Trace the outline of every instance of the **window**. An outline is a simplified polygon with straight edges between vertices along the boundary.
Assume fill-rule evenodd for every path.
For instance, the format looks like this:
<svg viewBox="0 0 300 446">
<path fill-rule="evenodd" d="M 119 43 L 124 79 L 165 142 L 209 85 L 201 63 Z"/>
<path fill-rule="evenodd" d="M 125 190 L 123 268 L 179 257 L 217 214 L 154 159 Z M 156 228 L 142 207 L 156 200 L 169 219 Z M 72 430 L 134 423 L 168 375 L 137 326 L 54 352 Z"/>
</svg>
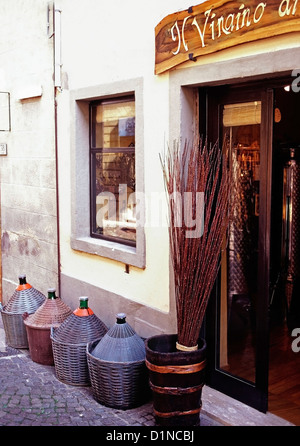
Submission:
<svg viewBox="0 0 300 446">
<path fill-rule="evenodd" d="M 114 241 L 132 246 L 136 246 L 135 192 L 136 188 L 135 167 L 135 103 L 134 96 L 92 102 L 90 109 L 90 159 L 91 199 L 90 203 L 91 213 L 91 237 Z"/>
<path fill-rule="evenodd" d="M 73 90 L 70 94 L 71 120 L 71 142 L 70 146 L 71 166 L 71 223 L 70 246 L 74 250 L 113 260 L 128 265 L 144 269 L 146 265 L 144 172 L 144 91 L 142 78 L 135 78 L 102 85 L 97 85 Z M 133 178 L 134 184 L 123 178 L 118 184 L 134 185 L 134 194 L 129 189 L 126 193 L 127 203 L 131 208 L 133 218 L 129 218 L 129 212 L 127 212 L 127 224 L 123 221 L 120 226 L 119 209 L 126 210 L 118 205 L 119 195 L 108 189 L 109 185 L 102 180 L 109 168 L 114 167 L 110 158 L 114 156 L 119 159 L 122 153 L 130 156 L 130 160 L 135 160 L 131 165 L 135 170 Z M 118 141 L 113 143 L 113 138 L 109 137 L 110 145 L 105 136 L 106 131 L 109 135 L 107 113 L 110 107 L 114 108 L 115 122 L 110 129 Z M 110 200 L 111 207 L 109 214 L 109 199 L 102 203 L 102 210 L 97 214 L 100 208 L 100 202 L 106 192 Z M 99 178 L 106 190 L 97 190 Z M 115 204 L 116 213 L 113 220 L 111 210 Z M 108 233 L 108 222 L 114 231 L 112 235 Z M 121 186 L 121 199 L 125 196 Z M 128 103 L 127 113 L 122 113 Z M 129 129 L 131 134 L 134 127 L 134 135 L 129 135 Z M 109 167 L 107 162 L 104 158 L 109 159 Z M 121 226 L 122 232 L 117 233 Z M 98 169 L 96 164 L 98 159 Z"/>
</svg>

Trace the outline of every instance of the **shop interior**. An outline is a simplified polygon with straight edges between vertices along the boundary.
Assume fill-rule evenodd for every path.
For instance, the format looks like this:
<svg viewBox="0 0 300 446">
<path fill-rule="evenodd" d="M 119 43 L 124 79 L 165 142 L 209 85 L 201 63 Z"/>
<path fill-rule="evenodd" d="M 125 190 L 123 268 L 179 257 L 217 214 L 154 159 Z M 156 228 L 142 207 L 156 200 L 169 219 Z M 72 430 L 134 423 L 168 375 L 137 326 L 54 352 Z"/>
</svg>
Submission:
<svg viewBox="0 0 300 446">
<path fill-rule="evenodd" d="M 299 120 L 300 112 L 300 95 L 289 86 L 274 89 L 273 158 L 272 199 L 271 239 L 271 273 L 270 322 L 269 382 L 269 411 L 289 420 L 296 425 L 300 425 L 300 343 L 298 328 L 300 329 L 300 124 Z"/>
<path fill-rule="evenodd" d="M 300 352 L 294 349 L 300 346 L 300 124 L 300 96 L 289 87 L 281 87 L 274 88 L 274 107 L 272 161 L 271 229 L 269 325 L 269 358 L 268 411 L 273 413 L 295 424 L 300 426 Z M 262 173 L 260 169 L 261 133 L 261 103 L 253 101 L 248 103 L 231 104 L 223 109 L 223 127 L 229 141 L 231 162 L 235 177 L 235 192 L 236 200 L 234 217 L 229 229 L 229 239 L 227 253 L 222 262 L 221 314 L 224 319 L 220 325 L 220 369 L 254 384 L 256 377 L 256 341 L 257 285 L 259 241 L 258 233 L 259 209 L 259 188 Z"/>
</svg>

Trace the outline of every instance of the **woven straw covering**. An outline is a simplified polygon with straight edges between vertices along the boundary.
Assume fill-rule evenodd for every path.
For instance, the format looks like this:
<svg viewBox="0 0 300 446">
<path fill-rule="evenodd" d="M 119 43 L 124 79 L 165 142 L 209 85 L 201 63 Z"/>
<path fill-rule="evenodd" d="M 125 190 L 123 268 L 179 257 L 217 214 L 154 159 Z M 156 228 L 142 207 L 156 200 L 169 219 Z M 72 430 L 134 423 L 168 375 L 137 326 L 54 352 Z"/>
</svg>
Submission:
<svg viewBox="0 0 300 446">
<path fill-rule="evenodd" d="M 124 313 L 117 314 L 117 320 L 121 321 L 121 323 L 115 323 L 113 327 L 109 330 L 94 349 L 91 354 L 97 358 L 107 361 L 118 362 L 124 362 L 139 361 L 145 359 L 145 346 L 144 342 L 136 333 L 130 325 L 126 322 Z"/>
<path fill-rule="evenodd" d="M 90 385 L 90 379 L 88 369 L 86 354 L 86 347 L 88 343 L 101 338 L 107 332 L 107 328 L 103 322 L 93 313 L 86 316 L 77 316 L 74 311 L 58 328 L 52 330 L 51 338 L 56 375 L 59 380 L 65 383 L 73 385 Z"/>
<path fill-rule="evenodd" d="M 82 317 L 80 316 L 76 316 L 73 312 L 60 326 L 59 328 L 55 330 L 52 337 L 54 341 L 67 344 L 87 344 L 87 343 L 104 336 L 108 330 L 104 323 L 94 314 L 87 316 Z"/>
<path fill-rule="evenodd" d="M 16 348 L 28 348 L 28 342 L 27 335 L 22 316 L 25 313 L 32 314 L 44 303 L 46 296 L 26 282 L 25 284 L 19 285 L 6 305 L 2 308 L 1 313 L 6 337 L 6 341 L 9 346 Z"/>
<path fill-rule="evenodd" d="M 87 358 L 92 388 L 94 397 L 98 402 L 107 406 L 122 409 L 128 409 L 143 404 L 149 395 L 148 374 L 145 362 L 145 347 L 144 342 L 135 332 L 130 325 L 126 323 L 124 314 L 117 314 L 117 322 L 106 334 L 100 341 L 95 341 L 88 344 L 87 349 Z"/>
<path fill-rule="evenodd" d="M 39 307 L 35 313 L 29 316 L 24 321 L 25 324 L 32 327 L 43 328 L 49 328 L 52 326 L 58 326 L 68 317 L 72 314 L 72 310 L 62 300 L 58 297 L 54 299 L 48 299 Z"/>
<path fill-rule="evenodd" d="M 18 314 L 22 314 L 27 311 L 30 314 L 35 312 L 38 308 L 40 306 L 45 302 L 46 296 L 31 286 L 26 288 L 22 288 L 19 285 L 8 302 L 3 308 L 2 313 Z"/>
</svg>

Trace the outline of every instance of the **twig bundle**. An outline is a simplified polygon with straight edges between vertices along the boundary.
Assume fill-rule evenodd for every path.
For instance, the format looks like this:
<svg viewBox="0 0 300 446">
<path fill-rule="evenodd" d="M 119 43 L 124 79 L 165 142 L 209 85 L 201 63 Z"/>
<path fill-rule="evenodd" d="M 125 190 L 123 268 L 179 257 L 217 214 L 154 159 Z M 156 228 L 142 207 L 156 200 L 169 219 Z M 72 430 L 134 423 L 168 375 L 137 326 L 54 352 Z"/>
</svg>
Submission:
<svg viewBox="0 0 300 446">
<path fill-rule="evenodd" d="M 172 149 L 169 149 L 164 158 L 161 159 L 169 205 L 169 231 L 171 256 L 174 272 L 177 317 L 178 343 L 187 347 L 192 347 L 196 345 L 212 288 L 215 282 L 220 263 L 220 253 L 225 240 L 229 221 L 230 179 L 226 155 L 216 145 L 208 147 L 207 142 L 200 141 L 190 146 L 186 143 L 181 151 L 179 144 L 174 144 Z M 186 224 L 194 220 L 196 227 L 200 216 L 202 222 L 201 231 L 194 231 Z M 191 211 L 192 218 L 183 218 Z M 202 206 L 198 196 L 203 197 Z M 201 210 L 201 216 L 199 212 L 199 205 Z M 188 196 L 188 200 L 183 198 Z"/>
</svg>

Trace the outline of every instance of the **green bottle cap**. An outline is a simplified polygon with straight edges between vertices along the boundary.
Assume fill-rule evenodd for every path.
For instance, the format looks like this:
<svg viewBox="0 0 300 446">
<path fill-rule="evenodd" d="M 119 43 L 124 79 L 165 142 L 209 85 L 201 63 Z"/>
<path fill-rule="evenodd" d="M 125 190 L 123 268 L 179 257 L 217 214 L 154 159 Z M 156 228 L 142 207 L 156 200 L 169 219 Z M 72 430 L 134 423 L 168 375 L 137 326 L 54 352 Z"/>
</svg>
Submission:
<svg viewBox="0 0 300 446">
<path fill-rule="evenodd" d="M 49 288 L 48 291 L 48 299 L 56 299 L 57 295 L 56 297 L 56 289 L 54 288 Z"/>
<path fill-rule="evenodd" d="M 79 308 L 82 309 L 88 309 L 88 297 L 84 296 L 82 297 L 80 297 L 80 303 Z"/>
</svg>

